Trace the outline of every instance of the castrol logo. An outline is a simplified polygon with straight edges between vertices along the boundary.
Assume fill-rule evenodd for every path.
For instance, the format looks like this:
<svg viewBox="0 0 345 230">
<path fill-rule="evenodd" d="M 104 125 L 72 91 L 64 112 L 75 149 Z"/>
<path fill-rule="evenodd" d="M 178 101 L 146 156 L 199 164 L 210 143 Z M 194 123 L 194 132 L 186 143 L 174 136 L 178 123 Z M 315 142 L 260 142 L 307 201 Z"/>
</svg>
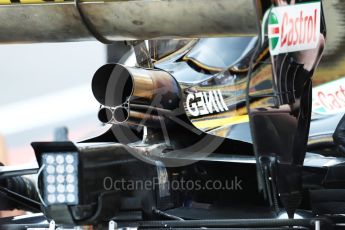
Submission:
<svg viewBox="0 0 345 230">
<path fill-rule="evenodd" d="M 264 20 L 268 24 L 267 33 L 269 40 L 269 46 L 271 55 L 276 55 L 282 53 L 294 52 L 316 48 L 319 42 L 320 26 L 320 16 L 321 10 L 320 2 L 314 2 L 312 3 L 308 3 L 275 7 L 267 11 Z"/>
<path fill-rule="evenodd" d="M 314 114 L 320 114 L 325 115 L 339 113 L 345 113 L 345 77 L 337 80 L 329 82 L 325 84 L 313 88 L 313 101 L 312 106 L 313 110 L 312 110 Z"/>
</svg>

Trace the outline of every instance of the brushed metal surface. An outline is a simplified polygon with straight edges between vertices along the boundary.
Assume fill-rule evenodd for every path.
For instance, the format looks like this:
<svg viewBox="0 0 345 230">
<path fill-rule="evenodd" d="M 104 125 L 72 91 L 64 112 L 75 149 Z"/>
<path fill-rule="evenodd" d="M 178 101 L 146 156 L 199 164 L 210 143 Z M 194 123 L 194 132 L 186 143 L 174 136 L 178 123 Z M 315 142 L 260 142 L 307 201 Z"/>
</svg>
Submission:
<svg viewBox="0 0 345 230">
<path fill-rule="evenodd" d="M 136 0 L 134 1 L 80 2 L 82 10 L 101 35 L 113 40 L 137 40 L 172 37 L 186 37 L 190 38 L 197 37 L 232 36 L 257 35 L 256 14 L 253 0 L 170 0 Z M 73 2 L 58 3 L 22 4 L 0 5 L 0 43 L 23 43 L 46 42 L 58 42 L 92 40 L 93 38 L 83 24 Z"/>
</svg>

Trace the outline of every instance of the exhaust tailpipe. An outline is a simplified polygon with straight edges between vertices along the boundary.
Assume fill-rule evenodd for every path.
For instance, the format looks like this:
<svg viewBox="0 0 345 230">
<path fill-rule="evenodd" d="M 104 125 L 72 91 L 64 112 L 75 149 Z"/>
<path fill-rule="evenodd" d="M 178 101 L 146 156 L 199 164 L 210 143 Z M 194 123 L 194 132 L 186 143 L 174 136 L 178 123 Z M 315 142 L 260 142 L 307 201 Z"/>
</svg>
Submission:
<svg viewBox="0 0 345 230">
<path fill-rule="evenodd" d="M 169 124 L 168 117 L 172 115 L 173 111 L 180 108 L 181 100 L 181 90 L 175 79 L 168 73 L 162 70 L 137 68 L 135 67 L 128 67 L 118 64 L 106 64 L 97 70 L 92 81 L 92 90 L 95 97 L 98 102 L 103 105 L 98 114 L 99 120 L 105 123 L 126 123 L 138 125 L 143 125 L 155 128 L 160 127 L 162 120 L 165 124 Z"/>
<path fill-rule="evenodd" d="M 162 127 L 162 122 L 164 122 L 164 125 L 169 126 L 172 124 L 171 120 L 166 118 L 170 117 L 168 114 L 156 115 L 151 114 L 147 112 L 140 112 L 133 109 L 129 111 L 126 107 L 118 106 L 113 109 L 107 107 L 103 107 L 99 110 L 98 115 L 99 120 L 104 123 L 113 124 L 117 124 L 125 122 L 129 124 L 141 126 L 147 126 L 151 128 L 158 128 Z"/>
<path fill-rule="evenodd" d="M 99 112 L 98 113 L 98 118 L 101 122 L 106 123 L 121 123 L 127 121 L 129 113 L 127 108 L 122 106 L 118 106 L 114 108 L 104 107 L 100 108 Z"/>
</svg>

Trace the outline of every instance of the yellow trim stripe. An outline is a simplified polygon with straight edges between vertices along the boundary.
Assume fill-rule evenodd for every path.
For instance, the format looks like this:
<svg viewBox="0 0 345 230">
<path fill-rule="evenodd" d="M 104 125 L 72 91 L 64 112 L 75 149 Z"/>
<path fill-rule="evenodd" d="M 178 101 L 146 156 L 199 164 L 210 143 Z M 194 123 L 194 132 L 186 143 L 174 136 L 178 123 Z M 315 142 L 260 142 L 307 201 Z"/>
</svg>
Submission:
<svg viewBox="0 0 345 230">
<path fill-rule="evenodd" d="M 199 67 L 203 69 L 205 69 L 211 72 L 220 72 L 226 70 L 226 69 L 214 67 L 209 66 L 205 65 L 193 58 L 186 55 L 187 56 L 184 56 L 182 60 L 185 61 L 189 61 L 193 63 Z M 256 60 L 255 59 L 254 67 L 266 56 L 269 51 L 268 47 L 267 49 L 266 47 L 260 54 Z M 249 69 L 248 67 L 243 69 L 234 69 L 231 67 L 228 69 L 233 72 L 240 73 L 244 73 L 248 71 Z"/>
<path fill-rule="evenodd" d="M 199 39 L 193 39 L 184 46 L 170 54 L 166 55 L 168 56 L 163 57 L 155 62 L 155 64 L 157 64 L 165 61 L 171 59 L 169 58 L 173 58 L 173 57 L 183 53 L 185 52 L 194 46 Z M 155 52 L 157 52 L 155 48 L 154 51 Z"/>
<path fill-rule="evenodd" d="M 11 4 L 11 1 L 9 0 L 0 0 L 0 4 L 2 5 L 6 5 Z"/>
<path fill-rule="evenodd" d="M 4 5 L 17 4 L 34 4 L 51 3 L 60 3 L 69 2 L 73 2 L 73 0 L 11 0 L 0 0 L 0 5 Z M 83 0 L 82 2 L 84 2 Z"/>
<path fill-rule="evenodd" d="M 182 60 L 185 61 L 189 61 L 193 63 L 197 66 L 203 69 L 205 69 L 211 72 L 220 72 L 226 69 L 227 68 L 220 68 L 208 66 L 202 63 L 191 57 L 185 56 L 184 56 Z"/>
<path fill-rule="evenodd" d="M 39 3 L 43 3 L 46 1 L 40 0 L 20 0 L 20 3 L 25 4 L 30 4 Z"/>
<path fill-rule="evenodd" d="M 241 116 L 237 116 L 222 118 L 215 119 L 213 120 L 209 120 L 199 121 L 193 122 L 193 125 L 198 128 L 212 128 L 227 125 L 231 125 L 249 122 L 249 118 L 248 115 L 239 115 Z"/>
</svg>

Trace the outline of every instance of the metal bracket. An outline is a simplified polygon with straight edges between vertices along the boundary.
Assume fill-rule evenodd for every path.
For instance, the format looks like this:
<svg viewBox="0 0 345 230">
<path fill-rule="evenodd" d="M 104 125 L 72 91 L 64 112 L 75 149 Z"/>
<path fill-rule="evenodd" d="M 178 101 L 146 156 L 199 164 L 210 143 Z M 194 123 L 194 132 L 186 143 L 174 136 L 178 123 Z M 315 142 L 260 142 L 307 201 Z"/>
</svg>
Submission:
<svg viewBox="0 0 345 230">
<path fill-rule="evenodd" d="M 117 229 L 117 223 L 115 221 L 111 220 L 110 219 L 108 226 L 108 230 L 113 230 Z"/>
<path fill-rule="evenodd" d="M 137 62 L 139 66 L 139 67 L 148 68 L 153 68 L 153 64 L 151 59 L 151 55 L 147 46 L 146 47 L 146 42 L 142 40 L 137 40 L 139 41 L 127 41 L 126 44 L 131 46 L 133 47 Z"/>
</svg>

